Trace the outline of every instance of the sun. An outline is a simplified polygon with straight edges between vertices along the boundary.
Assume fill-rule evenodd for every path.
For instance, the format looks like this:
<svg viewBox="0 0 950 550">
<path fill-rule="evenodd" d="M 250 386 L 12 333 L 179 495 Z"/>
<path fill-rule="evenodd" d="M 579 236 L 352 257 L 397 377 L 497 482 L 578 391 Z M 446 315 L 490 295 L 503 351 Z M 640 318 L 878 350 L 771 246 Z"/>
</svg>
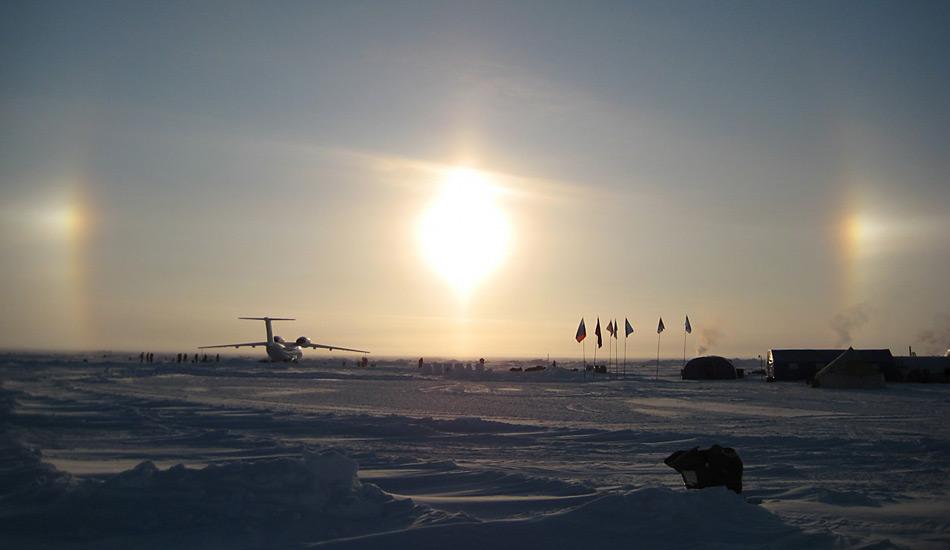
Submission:
<svg viewBox="0 0 950 550">
<path fill-rule="evenodd" d="M 885 225 L 880 221 L 866 215 L 858 214 L 853 214 L 844 220 L 843 233 L 844 242 L 847 252 L 855 257 L 870 256 L 881 247 L 882 240 L 885 235 Z"/>
<path fill-rule="evenodd" d="M 484 173 L 465 168 L 457 168 L 447 172 L 439 194 L 423 213 L 418 228 L 420 250 L 427 263 L 462 297 L 467 297 L 478 283 L 500 266 L 508 255 L 511 238 L 511 225 L 497 201 L 500 190 Z"/>
</svg>

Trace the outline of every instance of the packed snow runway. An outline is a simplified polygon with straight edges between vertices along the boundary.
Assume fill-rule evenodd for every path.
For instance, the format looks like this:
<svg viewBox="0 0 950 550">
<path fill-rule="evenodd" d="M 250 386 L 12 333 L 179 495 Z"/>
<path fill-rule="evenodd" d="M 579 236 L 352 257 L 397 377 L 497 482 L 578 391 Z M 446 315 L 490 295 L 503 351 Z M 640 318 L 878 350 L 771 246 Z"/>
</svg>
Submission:
<svg viewBox="0 0 950 550">
<path fill-rule="evenodd" d="M 950 385 L 889 384 L 885 390 L 817 390 L 798 383 L 765 383 L 759 376 L 732 381 L 681 381 L 677 364 L 662 365 L 659 380 L 645 367 L 619 381 L 570 371 L 508 372 L 509 366 L 531 366 L 535 362 L 489 361 L 492 372 L 456 369 L 452 373 L 424 374 L 410 361 L 382 361 L 366 369 L 338 360 L 306 360 L 287 369 L 244 359 L 205 364 L 131 363 L 124 358 L 12 356 L 0 357 L 3 384 L 0 480 L 0 544 L 4 547 L 342 547 L 565 548 L 592 544 L 603 547 L 876 547 L 947 548 L 950 544 Z M 737 449 L 745 465 L 742 496 L 718 488 L 687 492 L 679 475 L 662 462 L 673 451 L 717 443 Z"/>
</svg>

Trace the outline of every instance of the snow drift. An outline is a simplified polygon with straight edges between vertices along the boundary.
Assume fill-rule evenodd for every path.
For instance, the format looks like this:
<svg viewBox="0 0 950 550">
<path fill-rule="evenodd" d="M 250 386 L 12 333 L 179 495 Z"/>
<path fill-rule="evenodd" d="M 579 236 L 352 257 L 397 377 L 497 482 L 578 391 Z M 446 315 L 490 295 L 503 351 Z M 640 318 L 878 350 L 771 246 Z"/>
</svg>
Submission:
<svg viewBox="0 0 950 550">
<path fill-rule="evenodd" d="M 103 481 L 91 479 L 80 480 L 41 461 L 40 454 L 4 434 L 0 475 L 0 527 L 8 543 L 42 540 L 52 543 L 104 541 L 111 538 L 135 536 L 137 541 L 155 538 L 163 544 L 173 535 L 203 529 L 210 535 L 190 542 L 198 545 L 249 546 L 321 540 L 449 519 L 453 517 L 417 506 L 410 500 L 393 498 L 374 485 L 360 482 L 355 461 L 334 450 L 304 453 L 302 457 L 239 461 L 195 469 L 180 465 L 164 470 L 147 461 Z"/>
<path fill-rule="evenodd" d="M 835 538 L 826 534 L 808 534 L 784 523 L 776 516 L 724 488 L 717 488 L 690 492 L 663 488 L 641 488 L 607 495 L 567 511 L 531 519 L 515 521 L 506 520 L 413 529 L 325 543 L 329 547 L 364 548 L 450 548 L 457 549 L 496 547 L 540 548 L 703 548 L 745 548 L 763 546 L 774 548 L 804 548 L 827 547 L 835 544 Z"/>
</svg>

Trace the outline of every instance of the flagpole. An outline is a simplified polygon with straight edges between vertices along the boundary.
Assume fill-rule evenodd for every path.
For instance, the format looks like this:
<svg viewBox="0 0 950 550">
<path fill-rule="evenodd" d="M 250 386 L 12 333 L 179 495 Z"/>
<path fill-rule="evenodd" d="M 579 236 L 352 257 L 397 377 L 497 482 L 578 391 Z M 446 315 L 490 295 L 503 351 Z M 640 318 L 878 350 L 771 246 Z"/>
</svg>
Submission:
<svg viewBox="0 0 950 550">
<path fill-rule="evenodd" d="M 613 353 L 611 353 L 610 362 L 613 364 L 608 365 L 608 369 L 609 377 L 614 374 L 615 366 L 616 364 L 614 358 L 615 357 L 617 348 L 616 343 L 616 337 L 612 335 L 614 337 L 613 348 Z M 614 334 L 616 334 L 616 327 L 614 327 Z"/>
<path fill-rule="evenodd" d="M 615 368 L 617 377 L 619 378 L 620 372 L 619 346 L 619 336 L 615 336 Z M 615 334 L 619 334 L 619 329 L 617 321 L 615 319 Z"/>
<path fill-rule="evenodd" d="M 659 358 L 660 342 L 660 340 L 661 334 L 662 333 L 658 332 L 657 346 L 656 367 L 655 380 L 658 380 Z"/>
<path fill-rule="evenodd" d="M 582 344 L 582 357 L 584 372 L 584 376 L 586 379 L 586 339 L 587 335 L 585 322 L 583 317 L 582 317 L 576 333 L 575 338 L 577 342 Z"/>
<path fill-rule="evenodd" d="M 612 344 L 610 341 L 611 336 L 608 330 L 608 361 L 606 367 L 606 373 L 608 377 L 608 381 L 610 379 L 612 364 L 612 359 L 613 355 L 612 350 Z"/>
<path fill-rule="evenodd" d="M 686 362 L 686 353 L 687 341 L 688 335 L 692 332 L 692 328 L 689 319 L 688 315 L 686 315 L 684 329 L 684 335 L 683 358 L 683 365 L 685 368 Z"/>
<path fill-rule="evenodd" d="M 597 347 L 595 344 L 593 355 L 593 359 L 594 371 L 596 371 L 597 365 L 596 357 L 597 353 Z M 586 370 L 585 368 L 585 372 L 586 374 Z"/>
<path fill-rule="evenodd" d="M 629 334 L 633 332 L 633 328 L 629 323 L 629 319 L 625 317 L 625 326 L 624 330 L 625 334 L 624 355 L 623 368 L 623 377 L 626 378 L 627 349 Z"/>
</svg>

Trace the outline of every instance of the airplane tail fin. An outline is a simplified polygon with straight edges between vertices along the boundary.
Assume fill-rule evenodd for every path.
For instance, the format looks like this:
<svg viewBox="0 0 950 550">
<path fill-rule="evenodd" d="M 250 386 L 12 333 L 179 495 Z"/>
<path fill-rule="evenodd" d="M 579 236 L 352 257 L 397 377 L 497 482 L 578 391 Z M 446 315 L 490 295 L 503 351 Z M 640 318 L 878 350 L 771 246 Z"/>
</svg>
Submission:
<svg viewBox="0 0 950 550">
<path fill-rule="evenodd" d="M 244 320 L 261 320 L 265 322 L 267 338 L 267 342 L 272 343 L 274 339 L 271 323 L 273 321 L 296 321 L 292 318 L 263 317 L 239 317 L 239 319 Z"/>
</svg>

